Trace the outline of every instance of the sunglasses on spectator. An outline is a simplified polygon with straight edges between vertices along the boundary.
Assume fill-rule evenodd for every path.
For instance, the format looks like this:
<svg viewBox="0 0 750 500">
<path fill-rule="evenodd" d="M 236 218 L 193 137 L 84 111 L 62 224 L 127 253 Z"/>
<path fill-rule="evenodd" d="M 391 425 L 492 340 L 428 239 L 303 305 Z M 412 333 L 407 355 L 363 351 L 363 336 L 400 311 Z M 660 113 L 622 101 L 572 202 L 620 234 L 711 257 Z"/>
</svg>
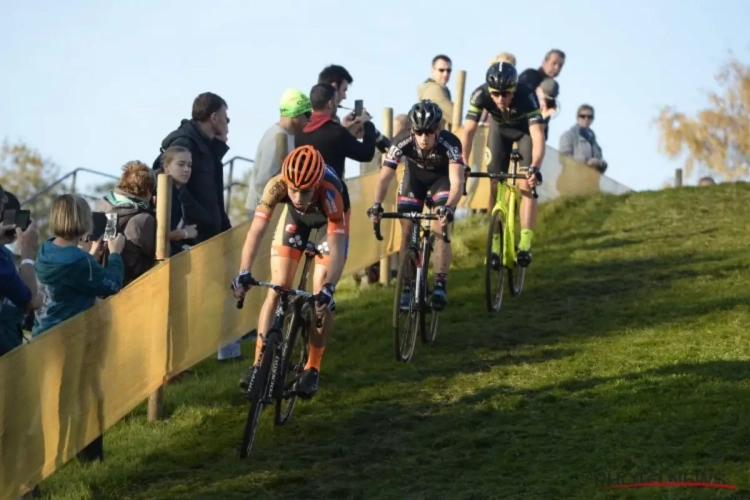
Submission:
<svg viewBox="0 0 750 500">
<path fill-rule="evenodd" d="M 594 117 L 593 114 L 578 114 L 579 118 L 584 119 L 589 119 L 593 120 Z"/>
<path fill-rule="evenodd" d="M 513 95 L 515 93 L 512 91 L 506 91 L 502 92 L 496 91 L 491 91 L 490 94 L 494 97 L 504 97 L 502 98 L 508 97 Z"/>
<path fill-rule="evenodd" d="M 424 135 L 430 136 L 434 134 L 435 134 L 436 130 L 434 129 L 431 129 L 427 130 L 415 130 L 413 131 L 416 136 L 420 136 L 420 137 Z"/>
</svg>

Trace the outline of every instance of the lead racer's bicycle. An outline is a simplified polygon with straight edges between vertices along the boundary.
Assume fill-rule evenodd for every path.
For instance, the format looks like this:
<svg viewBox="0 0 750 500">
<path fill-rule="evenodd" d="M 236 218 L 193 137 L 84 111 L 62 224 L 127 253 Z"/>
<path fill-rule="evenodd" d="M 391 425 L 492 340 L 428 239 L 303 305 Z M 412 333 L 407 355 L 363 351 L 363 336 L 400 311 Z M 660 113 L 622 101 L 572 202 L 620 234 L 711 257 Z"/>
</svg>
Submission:
<svg viewBox="0 0 750 500">
<path fill-rule="evenodd" d="M 521 192 L 516 179 L 527 179 L 528 167 L 519 167 L 522 159 L 515 142 L 510 155 L 509 173 L 467 172 L 467 177 L 499 179 L 496 200 L 490 216 L 485 262 L 485 285 L 486 305 L 488 312 L 498 312 L 502 304 L 505 277 L 506 273 L 512 297 L 520 296 L 523 286 L 526 268 L 518 264 L 517 259 L 518 246 L 517 242 L 520 237 L 520 214 Z M 535 188 L 532 191 L 534 198 L 539 198 Z"/>
</svg>

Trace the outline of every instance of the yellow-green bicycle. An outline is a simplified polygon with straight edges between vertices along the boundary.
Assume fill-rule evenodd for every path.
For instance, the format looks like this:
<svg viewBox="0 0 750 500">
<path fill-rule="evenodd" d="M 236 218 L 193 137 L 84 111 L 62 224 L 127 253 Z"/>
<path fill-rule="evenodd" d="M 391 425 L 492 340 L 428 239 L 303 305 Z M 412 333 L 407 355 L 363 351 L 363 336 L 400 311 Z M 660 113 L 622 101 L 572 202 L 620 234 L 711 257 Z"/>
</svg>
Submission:
<svg viewBox="0 0 750 500">
<path fill-rule="evenodd" d="M 528 168 L 519 166 L 522 158 L 515 143 L 511 152 L 508 173 L 467 172 L 467 177 L 487 178 L 499 180 L 496 201 L 490 217 L 485 263 L 486 268 L 485 277 L 486 305 L 489 312 L 498 312 L 501 306 L 504 288 L 504 278 L 506 274 L 512 296 L 519 296 L 522 290 L 526 268 L 517 263 L 518 242 L 520 238 L 520 214 L 521 192 L 516 179 L 526 179 Z M 535 199 L 539 197 L 534 188 L 532 192 Z"/>
</svg>

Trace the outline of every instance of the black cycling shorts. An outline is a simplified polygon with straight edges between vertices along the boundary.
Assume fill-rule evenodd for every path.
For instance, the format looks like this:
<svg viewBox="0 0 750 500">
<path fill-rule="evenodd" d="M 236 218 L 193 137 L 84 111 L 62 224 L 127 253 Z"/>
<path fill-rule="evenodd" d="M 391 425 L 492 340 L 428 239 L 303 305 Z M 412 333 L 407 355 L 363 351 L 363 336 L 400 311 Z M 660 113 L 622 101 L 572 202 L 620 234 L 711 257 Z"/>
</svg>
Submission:
<svg viewBox="0 0 750 500">
<path fill-rule="evenodd" d="M 422 212 L 425 200 L 429 193 L 436 207 L 445 205 L 449 197 L 450 191 L 450 179 L 447 171 L 427 171 L 417 166 L 411 162 L 407 161 L 405 167 L 405 171 L 399 187 L 397 199 L 397 209 L 398 213 Z"/>
<path fill-rule="evenodd" d="M 329 262 L 328 231 L 327 232 L 328 221 L 326 215 L 322 213 L 306 214 L 301 214 L 289 205 L 285 205 L 285 215 L 280 218 L 272 242 L 272 255 L 277 255 L 299 261 L 310 238 L 312 231 L 317 230 L 313 242 L 320 253 L 316 260 L 322 265 L 327 266 Z M 348 257 L 349 238 L 347 235 L 345 247 L 345 257 Z M 350 209 L 345 212 L 347 226 L 349 225 Z"/>
<path fill-rule="evenodd" d="M 494 119 L 490 118 L 487 144 L 485 148 L 485 155 L 487 158 L 487 168 L 489 173 L 507 173 L 509 169 L 510 155 L 513 146 L 513 142 L 518 142 L 518 147 L 521 157 L 520 166 L 525 167 L 529 167 L 531 163 L 532 147 L 532 141 L 529 133 L 501 126 Z"/>
</svg>

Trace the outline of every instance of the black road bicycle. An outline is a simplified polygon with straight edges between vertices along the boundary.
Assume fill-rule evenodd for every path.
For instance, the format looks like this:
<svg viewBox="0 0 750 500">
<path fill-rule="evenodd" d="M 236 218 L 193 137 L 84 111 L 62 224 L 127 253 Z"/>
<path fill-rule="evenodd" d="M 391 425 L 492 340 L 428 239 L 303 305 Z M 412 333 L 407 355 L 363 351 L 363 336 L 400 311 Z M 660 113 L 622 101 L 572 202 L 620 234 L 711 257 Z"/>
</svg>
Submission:
<svg viewBox="0 0 750 500">
<path fill-rule="evenodd" d="M 264 336 L 260 355 L 257 362 L 253 367 L 250 382 L 245 393 L 250 405 L 240 449 L 240 458 L 246 458 L 251 451 L 261 412 L 269 404 L 274 403 L 274 425 L 283 425 L 290 419 L 299 395 L 295 391 L 296 384 L 301 377 L 309 355 L 309 333 L 316 316 L 314 306 L 316 295 L 305 291 L 308 276 L 313 260 L 319 253 L 313 242 L 308 242 L 305 251 L 305 261 L 299 287 L 295 289 L 267 282 L 259 282 L 248 276 L 246 280 L 239 283 L 244 286 L 258 286 L 275 290 L 280 296 L 273 323 L 268 334 Z M 237 302 L 237 308 L 242 308 L 245 300 L 240 298 Z M 316 325 L 320 327 L 322 319 L 317 317 Z"/>
<path fill-rule="evenodd" d="M 432 343 L 436 336 L 438 324 L 438 312 L 427 302 L 432 291 L 428 286 L 427 277 L 434 241 L 429 221 L 438 220 L 438 215 L 433 212 L 434 203 L 430 196 L 426 196 L 425 205 L 428 209 L 428 213 L 412 212 L 408 213 L 386 212 L 381 214 L 381 219 L 407 219 L 413 222 L 410 242 L 400 262 L 395 292 L 393 314 L 393 336 L 396 359 L 408 363 L 414 354 L 417 334 L 421 336 L 423 343 L 428 344 Z M 401 298 L 406 287 L 410 290 L 410 302 L 408 308 L 401 307 Z M 379 240 L 383 240 L 380 230 L 380 221 L 374 224 L 375 237 Z M 444 229 L 441 236 L 446 243 L 451 243 L 447 233 Z M 426 316 L 429 311 L 431 316 L 430 327 L 426 329 Z M 405 328 L 401 328 L 402 316 L 405 316 L 403 323 Z"/>
</svg>

